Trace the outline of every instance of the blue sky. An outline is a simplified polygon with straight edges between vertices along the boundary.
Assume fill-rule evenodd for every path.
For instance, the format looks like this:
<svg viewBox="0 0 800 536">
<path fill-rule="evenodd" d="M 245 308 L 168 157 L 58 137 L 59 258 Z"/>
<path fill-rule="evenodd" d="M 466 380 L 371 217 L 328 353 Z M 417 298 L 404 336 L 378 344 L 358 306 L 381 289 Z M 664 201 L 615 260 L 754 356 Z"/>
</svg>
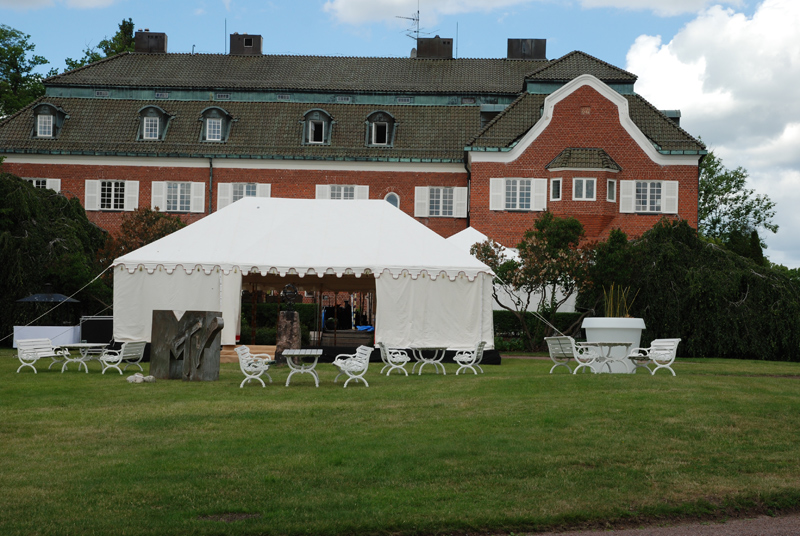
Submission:
<svg viewBox="0 0 800 536">
<path fill-rule="evenodd" d="M 770 260 L 791 267 L 800 267 L 800 109 L 800 41 L 795 37 L 800 23 L 800 1 L 780 0 L 711 2 L 707 0 L 419 0 L 300 0 L 293 2 L 238 0 L 47 0 L 0 0 L 0 22 L 31 35 L 36 51 L 62 71 L 65 57 L 80 58 L 83 49 L 115 33 L 122 18 L 133 18 L 136 28 L 167 33 L 169 52 L 223 53 L 231 32 L 264 35 L 264 53 L 361 56 L 407 56 L 414 44 L 405 31 L 413 23 L 397 17 L 412 17 L 419 7 L 422 33 L 456 38 L 457 57 L 505 57 L 507 38 L 546 38 L 548 58 L 556 58 L 578 49 L 639 75 L 635 90 L 659 108 L 682 110 L 682 127 L 708 144 L 728 167 L 744 166 L 750 173 L 750 187 L 777 202 L 778 234 L 766 233 Z"/>
</svg>

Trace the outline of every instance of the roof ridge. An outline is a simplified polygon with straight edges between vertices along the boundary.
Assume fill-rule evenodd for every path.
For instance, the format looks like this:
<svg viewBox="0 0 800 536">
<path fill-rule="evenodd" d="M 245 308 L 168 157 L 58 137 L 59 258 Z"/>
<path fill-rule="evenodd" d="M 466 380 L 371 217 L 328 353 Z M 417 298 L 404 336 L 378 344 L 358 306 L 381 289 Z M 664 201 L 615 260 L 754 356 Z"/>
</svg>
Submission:
<svg viewBox="0 0 800 536">
<path fill-rule="evenodd" d="M 647 106 L 654 111 L 667 122 L 673 128 L 684 134 L 704 148 L 707 146 L 700 140 L 696 138 L 691 134 L 673 121 L 660 110 L 642 96 L 634 92 L 631 96 L 636 98 L 642 102 Z"/>
<path fill-rule="evenodd" d="M 91 63 L 66 71 L 62 73 L 51 76 L 42 80 L 42 84 L 43 83 L 68 75 L 71 75 L 78 72 L 101 64 L 106 63 L 111 61 L 134 53 L 130 52 L 122 52 L 115 55 L 106 57 Z"/>
<path fill-rule="evenodd" d="M 526 74 L 524 78 L 528 78 L 536 74 L 538 74 L 563 62 L 567 59 L 577 55 L 581 55 L 612 69 L 630 76 L 637 80 L 638 76 L 585 52 L 578 50 L 574 50 L 557 59 L 551 60 L 548 64 Z"/>
</svg>

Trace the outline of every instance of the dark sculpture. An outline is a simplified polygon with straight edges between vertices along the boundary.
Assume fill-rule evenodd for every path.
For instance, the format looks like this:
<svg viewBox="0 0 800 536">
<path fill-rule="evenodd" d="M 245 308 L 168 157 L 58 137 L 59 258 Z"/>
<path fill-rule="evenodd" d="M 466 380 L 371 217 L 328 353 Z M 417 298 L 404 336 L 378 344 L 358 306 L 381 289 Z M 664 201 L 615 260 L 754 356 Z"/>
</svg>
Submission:
<svg viewBox="0 0 800 536">
<path fill-rule="evenodd" d="M 299 297 L 299 293 L 297 288 L 292 284 L 287 284 L 281 293 L 281 296 L 284 303 L 286 303 L 286 311 L 294 311 L 294 304 L 298 301 Z"/>
</svg>

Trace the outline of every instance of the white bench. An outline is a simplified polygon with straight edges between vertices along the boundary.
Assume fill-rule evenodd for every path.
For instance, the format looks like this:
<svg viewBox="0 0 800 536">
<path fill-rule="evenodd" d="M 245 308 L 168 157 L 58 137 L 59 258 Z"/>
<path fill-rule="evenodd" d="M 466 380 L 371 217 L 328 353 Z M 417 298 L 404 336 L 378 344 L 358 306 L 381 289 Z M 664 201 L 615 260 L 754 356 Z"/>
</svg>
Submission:
<svg viewBox="0 0 800 536">
<path fill-rule="evenodd" d="M 102 372 L 103 375 L 109 368 L 113 368 L 122 373 L 128 366 L 133 365 L 139 367 L 140 371 L 144 371 L 140 363 L 143 357 L 146 345 L 146 341 L 137 341 L 135 342 L 124 342 L 119 350 L 105 350 L 99 357 L 99 361 L 103 367 Z M 119 368 L 123 361 L 125 365 L 124 369 Z"/>
<path fill-rule="evenodd" d="M 244 384 L 249 382 L 254 379 L 258 381 L 265 387 L 265 384 L 261 377 L 264 373 L 272 384 L 272 378 L 267 372 L 270 366 L 275 363 L 269 354 L 252 354 L 248 346 L 240 346 L 235 348 L 239 361 L 240 369 L 246 378 L 240 383 L 240 388 L 243 388 Z"/>
<path fill-rule="evenodd" d="M 629 353 L 628 358 L 635 364 L 634 372 L 639 368 L 646 368 L 653 376 L 658 369 L 664 368 L 670 371 L 674 377 L 676 372 L 670 367 L 676 358 L 678 344 L 682 340 L 678 338 L 675 339 L 656 339 L 652 341 L 650 348 L 635 348 Z M 656 366 L 651 370 L 648 365 L 652 363 Z"/>
<path fill-rule="evenodd" d="M 455 372 L 457 376 L 462 370 L 472 370 L 477 375 L 479 369 L 482 374 L 484 372 L 480 364 L 482 360 L 486 341 L 480 341 L 473 350 L 464 350 L 458 351 L 454 357 L 455 362 L 460 365 L 459 369 Z"/>
<path fill-rule="evenodd" d="M 48 367 L 48 370 L 54 364 L 58 363 L 60 364 L 65 363 L 66 359 L 69 354 L 68 350 L 53 346 L 52 341 L 47 338 L 39 339 L 21 339 L 16 341 L 17 345 L 18 357 L 22 365 L 17 369 L 17 374 L 24 367 L 28 366 L 36 373 L 35 363 L 40 359 L 49 357 L 53 360 Z"/>
<path fill-rule="evenodd" d="M 384 364 L 380 372 L 381 374 L 388 368 L 387 377 L 394 370 L 398 370 L 403 371 L 407 377 L 408 373 L 404 367 L 411 359 L 404 350 L 392 348 L 387 348 L 385 344 L 379 341 L 376 346 L 379 348 L 381 357 Z"/>
</svg>

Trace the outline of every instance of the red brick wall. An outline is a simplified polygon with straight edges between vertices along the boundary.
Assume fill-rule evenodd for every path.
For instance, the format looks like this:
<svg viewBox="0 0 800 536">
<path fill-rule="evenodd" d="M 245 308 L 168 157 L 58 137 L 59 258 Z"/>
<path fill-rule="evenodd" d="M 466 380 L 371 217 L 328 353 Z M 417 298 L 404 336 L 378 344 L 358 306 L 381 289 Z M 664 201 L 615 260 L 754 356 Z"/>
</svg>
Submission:
<svg viewBox="0 0 800 536">
<path fill-rule="evenodd" d="M 236 169 L 215 167 L 212 206 L 217 211 L 217 185 L 221 183 L 244 182 L 271 183 L 271 197 L 286 198 L 315 198 L 317 184 L 369 185 L 369 199 L 383 199 L 390 191 L 400 196 L 400 209 L 413 217 L 415 186 L 440 186 L 467 187 L 467 173 L 427 172 L 304 170 L 270 169 Z M 91 165 L 21 164 L 5 162 L 4 170 L 22 177 L 35 178 L 61 178 L 61 192 L 70 197 L 76 197 L 85 202 L 85 180 L 139 180 L 139 207 L 151 207 L 151 181 L 184 181 L 209 183 L 209 168 Z M 419 220 L 433 230 L 446 237 L 466 228 L 467 218 L 436 218 L 419 218 Z M 110 232 L 117 232 L 124 211 L 86 211 L 89 219 Z M 201 218 L 206 214 L 182 214 L 181 218 L 189 224 Z M 359 223 L 356 213 L 351 230 L 357 232 Z M 208 190 L 206 190 L 206 208 L 208 205 Z"/>
<path fill-rule="evenodd" d="M 540 212 L 509 212 L 489 210 L 489 190 L 491 177 L 548 178 L 548 210 L 559 216 L 574 216 L 584 224 L 587 239 L 604 239 L 612 229 L 619 228 L 631 237 L 638 237 L 660 219 L 663 215 L 619 214 L 619 189 L 621 180 L 658 180 L 679 182 L 679 216 L 693 226 L 697 227 L 698 166 L 663 166 L 653 162 L 620 124 L 618 108 L 590 86 L 582 86 L 555 106 L 552 120 L 548 126 L 515 162 L 507 163 L 472 162 L 470 209 L 471 225 L 506 246 L 513 247 L 520 241 L 525 230 L 530 228 Z M 577 171 L 549 171 L 544 167 L 565 149 L 570 148 L 602 148 L 623 169 L 619 172 Z M 596 177 L 596 201 L 572 201 L 572 181 L 574 177 Z M 550 179 L 562 177 L 562 201 L 550 201 Z M 616 202 L 606 202 L 606 179 L 616 179 Z"/>
</svg>

